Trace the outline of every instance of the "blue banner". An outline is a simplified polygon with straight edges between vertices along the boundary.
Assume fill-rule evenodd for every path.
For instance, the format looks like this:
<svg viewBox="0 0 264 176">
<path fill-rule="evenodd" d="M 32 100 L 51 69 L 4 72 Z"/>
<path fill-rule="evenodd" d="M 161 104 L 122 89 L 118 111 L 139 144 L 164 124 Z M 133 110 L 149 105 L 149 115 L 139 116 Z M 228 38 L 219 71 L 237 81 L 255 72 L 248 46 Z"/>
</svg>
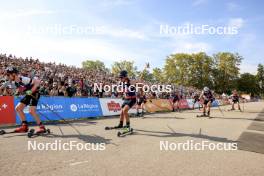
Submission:
<svg viewBox="0 0 264 176">
<path fill-rule="evenodd" d="M 39 100 L 37 108 L 37 112 L 41 118 L 42 121 L 53 120 L 70 119 L 74 119 L 92 117 L 97 117 L 102 116 L 102 112 L 99 100 L 98 98 L 81 98 L 75 97 L 71 98 L 65 97 L 41 97 Z M 24 110 L 28 122 L 32 122 L 35 121 L 33 117 L 29 114 L 29 107 L 26 107 Z M 15 99 L 15 106 L 18 104 L 23 97 L 18 97 L 16 98 Z M 19 116 L 16 113 L 16 123 L 19 124 L 21 123 Z"/>
<path fill-rule="evenodd" d="M 218 107 L 219 105 L 219 104 L 218 100 L 214 100 L 212 104 L 212 107 Z"/>
</svg>

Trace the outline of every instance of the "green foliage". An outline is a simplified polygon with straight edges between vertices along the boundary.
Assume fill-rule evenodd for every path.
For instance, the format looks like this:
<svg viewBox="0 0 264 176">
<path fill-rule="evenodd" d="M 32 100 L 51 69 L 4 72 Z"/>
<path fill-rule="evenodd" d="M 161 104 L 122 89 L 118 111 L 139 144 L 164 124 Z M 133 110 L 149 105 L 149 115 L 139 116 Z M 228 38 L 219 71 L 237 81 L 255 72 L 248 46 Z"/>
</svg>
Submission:
<svg viewBox="0 0 264 176">
<path fill-rule="evenodd" d="M 92 61 L 94 60 L 87 60 L 82 62 L 82 67 L 85 69 L 91 70 L 104 71 L 106 70 L 104 63 L 98 60 Z"/>
<path fill-rule="evenodd" d="M 259 89 L 257 81 L 256 76 L 249 73 L 243 73 L 245 74 L 241 74 L 240 77 L 237 82 L 238 83 L 237 86 L 238 90 L 245 93 L 255 95 L 259 94 L 258 93 Z"/>
<path fill-rule="evenodd" d="M 115 62 L 113 63 L 112 68 L 112 73 L 116 75 L 118 75 L 120 71 L 125 70 L 127 71 L 129 76 L 132 77 L 136 77 L 137 75 L 137 67 L 134 66 L 134 61 L 130 61 L 124 60 L 123 61 Z"/>
<path fill-rule="evenodd" d="M 260 93 L 263 97 L 264 93 L 264 67 L 261 63 L 260 65 L 259 63 L 257 71 L 256 80 L 257 81 Z"/>
<path fill-rule="evenodd" d="M 234 88 L 241 92 L 256 95 L 264 94 L 264 66 L 261 64 L 258 65 L 258 71 L 256 75 L 253 75 L 249 73 L 240 74 L 240 65 L 243 59 L 238 53 L 222 52 L 217 53 L 212 56 L 208 56 L 205 52 L 200 52 L 198 53 L 190 54 L 182 53 L 172 54 L 166 58 L 164 68 L 154 68 L 151 73 L 147 68 L 149 68 L 149 62 L 142 71 L 138 71 L 133 61 L 125 60 L 113 63 L 111 70 L 113 74 L 118 75 L 121 70 L 127 70 L 130 77 L 139 77 L 144 80 L 155 83 L 169 83 L 187 86 L 193 86 L 201 90 L 205 85 L 213 89 L 218 93 L 230 93 Z M 97 60 L 95 61 L 88 60 L 82 63 L 83 68 L 110 71 L 105 66 L 103 62 Z"/>
<path fill-rule="evenodd" d="M 150 82 L 155 82 L 154 79 L 153 73 L 149 73 L 151 72 L 146 69 L 142 70 L 144 71 L 138 73 L 138 74 L 140 78 L 140 79 Z"/>
<path fill-rule="evenodd" d="M 192 56 L 188 54 L 180 53 L 178 54 L 173 54 L 167 57 L 165 64 L 164 71 L 166 81 L 167 80 L 171 83 L 185 85 L 187 86 L 189 82 L 190 78 L 189 71 L 190 64 L 192 60 Z"/>
<path fill-rule="evenodd" d="M 164 77 L 164 73 L 163 73 L 162 69 L 158 68 L 154 68 L 152 71 L 153 77 L 153 81 L 155 82 L 162 83 L 166 82 Z"/>
<path fill-rule="evenodd" d="M 230 91 L 230 89 L 234 89 L 236 86 L 235 84 L 237 79 L 239 78 L 240 69 L 239 67 L 241 63 L 243 58 L 236 53 L 236 54 L 231 53 L 227 52 L 219 52 L 213 56 L 214 65 L 213 76 L 212 74 L 214 84 L 214 88 L 218 93 Z"/>
</svg>

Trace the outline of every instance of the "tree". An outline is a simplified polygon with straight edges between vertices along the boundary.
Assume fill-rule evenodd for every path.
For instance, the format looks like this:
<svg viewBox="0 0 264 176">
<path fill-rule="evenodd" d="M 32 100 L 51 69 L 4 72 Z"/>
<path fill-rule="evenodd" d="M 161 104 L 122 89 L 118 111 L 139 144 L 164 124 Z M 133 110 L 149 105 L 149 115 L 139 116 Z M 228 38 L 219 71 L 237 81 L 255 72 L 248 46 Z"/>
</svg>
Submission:
<svg viewBox="0 0 264 176">
<path fill-rule="evenodd" d="M 258 65 L 258 66 L 256 78 L 257 82 L 259 86 L 260 95 L 261 93 L 263 96 L 264 92 L 264 66 L 261 64 Z"/>
<path fill-rule="evenodd" d="M 213 74 L 214 89 L 215 89 L 217 93 L 228 92 L 232 91 L 230 90 L 236 87 L 236 81 L 239 77 L 240 69 L 239 67 L 241 63 L 243 58 L 239 55 L 236 52 L 235 54 L 227 52 L 219 52 L 213 56 L 214 61 Z"/>
<path fill-rule="evenodd" d="M 146 69 L 144 69 L 144 70 L 138 73 L 138 74 L 140 78 L 140 79 L 150 82 L 154 82 L 154 78 L 152 73 L 151 73 Z"/>
<path fill-rule="evenodd" d="M 129 76 L 132 77 L 136 77 L 137 75 L 137 67 L 134 66 L 134 61 L 130 61 L 122 60 L 124 61 L 115 62 L 113 63 L 112 68 L 112 73 L 118 75 L 120 71 L 125 70 L 127 71 Z"/>
<path fill-rule="evenodd" d="M 87 60 L 82 62 L 82 67 L 85 69 L 91 70 L 104 71 L 106 70 L 106 68 L 103 62 L 102 62 L 98 60 L 92 61 L 94 60 Z"/>
<path fill-rule="evenodd" d="M 164 75 L 163 71 L 159 68 L 154 68 L 152 71 L 153 76 L 153 80 L 156 82 L 160 83 L 164 83 L 165 82 L 164 79 Z"/>
<path fill-rule="evenodd" d="M 186 86 L 187 85 L 189 85 L 190 79 L 189 65 L 192 60 L 192 56 L 189 54 L 180 53 L 178 54 L 173 54 L 167 57 L 165 64 L 164 71 L 166 81 L 167 79 L 170 83 L 174 83 Z"/>
<path fill-rule="evenodd" d="M 212 70 L 213 62 L 212 58 L 205 53 L 203 52 L 199 52 L 201 53 L 193 54 L 192 55 L 192 59 L 190 64 L 189 62 L 190 67 L 189 69 L 190 75 L 190 79 L 189 86 L 193 86 L 198 88 L 201 89 L 205 86 L 210 87 L 212 87 Z"/>
<path fill-rule="evenodd" d="M 245 74 L 241 74 L 240 77 L 237 82 L 237 86 L 239 91 L 249 94 L 253 95 L 257 95 L 258 93 L 258 83 L 256 78 L 255 75 L 253 75 L 249 73 L 243 73 Z"/>
</svg>

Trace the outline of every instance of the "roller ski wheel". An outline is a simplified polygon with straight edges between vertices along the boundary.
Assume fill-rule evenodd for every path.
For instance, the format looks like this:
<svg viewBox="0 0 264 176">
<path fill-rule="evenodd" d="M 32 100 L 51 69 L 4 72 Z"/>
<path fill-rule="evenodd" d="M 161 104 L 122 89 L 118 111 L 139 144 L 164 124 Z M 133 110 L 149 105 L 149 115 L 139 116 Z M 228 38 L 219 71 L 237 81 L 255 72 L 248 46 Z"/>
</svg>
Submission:
<svg viewBox="0 0 264 176">
<path fill-rule="evenodd" d="M 6 134 L 5 130 L 0 130 L 0 135 L 2 135 Z"/>
<path fill-rule="evenodd" d="M 43 132 L 36 132 L 34 131 L 36 130 L 32 129 L 28 132 L 27 136 L 30 138 L 32 138 L 34 136 L 39 136 L 48 134 L 52 133 L 50 131 L 50 129 L 47 129 Z"/>
<path fill-rule="evenodd" d="M 133 134 L 133 128 L 124 128 L 123 130 L 118 132 L 117 135 L 118 137 L 122 137 L 130 134 Z"/>
<path fill-rule="evenodd" d="M 198 118 L 203 117 L 211 117 L 207 115 L 202 114 L 204 115 L 199 115 L 195 116 Z"/>
</svg>

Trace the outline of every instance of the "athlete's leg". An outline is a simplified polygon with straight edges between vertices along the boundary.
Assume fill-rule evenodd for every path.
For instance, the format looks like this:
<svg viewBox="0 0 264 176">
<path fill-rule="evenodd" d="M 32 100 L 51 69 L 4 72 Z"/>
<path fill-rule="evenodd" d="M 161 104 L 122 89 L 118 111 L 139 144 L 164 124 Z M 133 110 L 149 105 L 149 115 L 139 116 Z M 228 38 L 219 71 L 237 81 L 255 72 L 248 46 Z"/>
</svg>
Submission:
<svg viewBox="0 0 264 176">
<path fill-rule="evenodd" d="M 142 115 L 144 114 L 144 103 L 145 105 L 144 101 L 141 105 Z"/>
<path fill-rule="evenodd" d="M 130 127 L 130 120 L 128 112 L 130 108 L 129 105 L 126 105 L 122 110 L 124 115 L 123 115 L 126 120 L 126 126 L 129 127 Z"/>
<path fill-rule="evenodd" d="M 16 107 L 15 109 L 19 116 L 21 121 L 24 122 L 22 121 L 26 121 L 26 119 L 25 115 L 23 111 L 26 106 L 25 104 L 20 102 Z"/>
<path fill-rule="evenodd" d="M 209 101 L 207 104 L 207 115 L 210 116 L 211 103 L 213 102 Z"/>
<path fill-rule="evenodd" d="M 135 115 L 139 116 L 140 113 L 139 112 L 140 107 L 141 109 L 141 104 L 143 103 L 138 102 L 136 106 L 137 114 Z"/>
<path fill-rule="evenodd" d="M 19 116 L 22 123 L 21 122 L 21 127 L 16 128 L 15 131 L 16 132 L 27 132 L 28 130 L 28 126 L 25 115 L 23 111 L 23 110 L 27 105 L 23 103 L 20 102 L 16 107 L 15 109 Z"/>
<path fill-rule="evenodd" d="M 39 124 L 41 123 L 41 121 L 39 116 L 36 112 L 36 106 L 30 106 L 29 108 L 29 112 L 35 119 L 38 125 Z"/>
<path fill-rule="evenodd" d="M 240 102 L 238 100 L 237 105 L 238 103 L 238 108 L 241 112 Z"/>
<path fill-rule="evenodd" d="M 235 102 L 233 100 L 232 102 L 232 106 L 231 110 L 235 110 L 235 106 L 234 108 L 235 105 Z"/>
<path fill-rule="evenodd" d="M 203 114 L 206 115 L 207 104 L 209 104 L 205 102 L 203 105 Z"/>
<path fill-rule="evenodd" d="M 29 110 L 30 115 L 32 115 L 36 121 L 39 126 L 39 130 L 38 128 L 37 133 L 44 133 L 46 131 L 45 127 L 42 123 L 39 116 L 36 112 L 36 106 L 31 106 L 30 105 Z"/>
<path fill-rule="evenodd" d="M 123 109 L 121 109 L 120 117 L 120 121 L 118 125 L 118 126 L 115 127 L 117 128 L 122 128 L 123 127 L 124 117 Z"/>
<path fill-rule="evenodd" d="M 179 102 L 180 101 L 176 101 L 176 105 L 178 113 L 180 111 Z"/>
</svg>

